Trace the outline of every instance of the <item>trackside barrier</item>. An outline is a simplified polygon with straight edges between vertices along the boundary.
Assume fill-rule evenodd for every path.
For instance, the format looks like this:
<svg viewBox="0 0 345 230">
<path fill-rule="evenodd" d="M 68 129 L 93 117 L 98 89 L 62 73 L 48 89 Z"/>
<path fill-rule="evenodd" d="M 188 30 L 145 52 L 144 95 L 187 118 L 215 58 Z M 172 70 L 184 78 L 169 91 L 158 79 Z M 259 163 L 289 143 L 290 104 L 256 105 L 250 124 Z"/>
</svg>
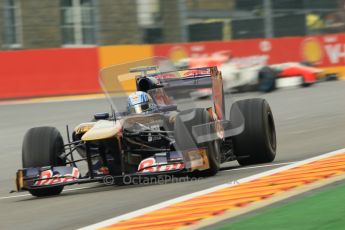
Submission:
<svg viewBox="0 0 345 230">
<path fill-rule="evenodd" d="M 208 57 L 218 57 L 224 55 L 231 55 L 231 62 L 244 66 L 250 66 L 256 64 L 262 65 L 289 62 L 298 62 L 305 61 L 313 63 L 322 68 L 325 68 L 328 73 L 338 73 L 344 77 L 345 75 L 345 34 L 326 34 L 328 35 L 297 37 L 289 37 L 266 39 L 254 39 L 230 41 L 217 41 L 205 42 L 183 43 L 165 44 L 155 45 L 153 48 L 153 54 L 156 56 L 166 56 L 177 62 L 186 58 L 191 57 L 207 58 Z"/>
<path fill-rule="evenodd" d="M 109 66 L 148 58 L 154 56 L 166 56 L 175 61 L 190 57 L 207 57 L 227 54 L 232 56 L 232 61 L 240 65 L 267 64 L 307 61 L 314 63 L 323 68 L 329 73 L 339 73 L 341 77 L 345 77 L 345 34 L 330 34 L 326 35 L 301 37 L 290 37 L 267 39 L 256 39 L 229 41 L 222 41 L 145 45 L 131 45 L 105 46 L 90 48 L 67 48 L 9 51 L 0 51 L 0 99 L 47 96 L 56 95 L 87 94 L 100 92 L 98 80 L 99 69 Z"/>
<path fill-rule="evenodd" d="M 0 72 L 1 81 L 0 88 L 0 98 L 4 99 L 9 98 L 46 96 L 53 95 L 81 94 L 99 92 L 100 88 L 98 84 L 97 77 L 99 67 L 98 63 L 97 48 L 69 49 L 60 48 L 62 49 L 45 49 L 35 50 L 13 51 L 6 51 L 0 52 L 0 61 L 1 65 Z"/>
</svg>

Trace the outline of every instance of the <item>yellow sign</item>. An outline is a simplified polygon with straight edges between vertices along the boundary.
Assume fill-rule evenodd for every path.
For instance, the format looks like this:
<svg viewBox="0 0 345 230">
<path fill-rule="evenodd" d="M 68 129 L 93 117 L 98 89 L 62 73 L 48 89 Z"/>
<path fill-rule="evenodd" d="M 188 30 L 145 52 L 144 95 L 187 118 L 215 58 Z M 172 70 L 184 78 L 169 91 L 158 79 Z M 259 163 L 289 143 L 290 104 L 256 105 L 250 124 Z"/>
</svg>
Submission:
<svg viewBox="0 0 345 230">
<path fill-rule="evenodd" d="M 323 51 L 320 42 L 315 38 L 306 38 L 302 44 L 302 56 L 304 60 L 313 63 L 317 63 L 321 61 L 323 56 Z"/>
<path fill-rule="evenodd" d="M 102 46 L 98 48 L 99 62 L 101 68 L 109 67 L 109 66 L 121 64 L 140 60 L 149 58 L 153 56 L 153 49 L 151 45 L 117 45 L 115 46 Z"/>
</svg>

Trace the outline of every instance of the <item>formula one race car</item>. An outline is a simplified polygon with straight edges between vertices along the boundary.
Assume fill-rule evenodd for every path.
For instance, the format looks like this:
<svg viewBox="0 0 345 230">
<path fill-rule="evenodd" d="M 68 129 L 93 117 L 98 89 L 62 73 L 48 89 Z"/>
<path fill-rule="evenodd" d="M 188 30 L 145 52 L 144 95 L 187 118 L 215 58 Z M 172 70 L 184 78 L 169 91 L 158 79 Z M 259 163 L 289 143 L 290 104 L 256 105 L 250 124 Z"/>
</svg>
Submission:
<svg viewBox="0 0 345 230">
<path fill-rule="evenodd" d="M 250 65 L 244 65 L 232 60 L 232 57 L 226 52 L 222 53 L 218 53 L 217 56 L 205 57 L 196 57 L 183 59 L 179 62 L 176 63 L 176 66 L 187 66 L 191 68 L 194 68 L 202 66 L 217 66 L 222 72 L 224 89 L 225 93 L 234 90 L 239 92 L 252 91 L 269 92 L 281 88 L 295 86 L 303 86 L 301 87 L 309 86 L 319 81 L 333 80 L 337 79 L 337 73 L 327 73 L 324 69 L 315 67 L 311 63 L 305 62 L 297 63 L 299 62 L 290 62 L 268 65 L 264 65 L 257 63 L 253 63 Z M 198 98 L 210 96 L 211 92 L 212 91 L 200 90 L 194 96 Z"/>
<path fill-rule="evenodd" d="M 92 182 L 101 182 L 111 177 L 113 184 L 124 184 L 124 178 L 133 178 L 158 177 L 164 175 L 176 175 L 202 177 L 217 175 L 221 163 L 236 160 L 242 165 L 270 162 L 274 160 L 276 153 L 276 138 L 274 120 L 269 104 L 263 99 L 247 99 L 232 103 L 224 98 L 221 73 L 214 67 L 208 67 L 176 71 L 170 61 L 164 58 L 153 58 L 141 61 L 105 68 L 100 72 L 100 83 L 111 104 L 111 113 L 97 113 L 91 122 L 82 123 L 76 127 L 71 135 L 67 132 L 69 143 L 65 144 L 59 131 L 53 127 L 41 127 L 31 128 L 25 135 L 22 148 L 23 169 L 17 170 L 16 181 L 18 191 L 25 190 L 38 197 L 60 194 L 64 186 Z M 209 104 L 195 106 L 193 100 L 185 100 L 191 92 L 201 88 L 211 88 L 213 93 Z M 79 164 L 87 164 L 87 171 L 82 174 Z M 177 107 L 176 100 L 181 102 Z"/>
</svg>

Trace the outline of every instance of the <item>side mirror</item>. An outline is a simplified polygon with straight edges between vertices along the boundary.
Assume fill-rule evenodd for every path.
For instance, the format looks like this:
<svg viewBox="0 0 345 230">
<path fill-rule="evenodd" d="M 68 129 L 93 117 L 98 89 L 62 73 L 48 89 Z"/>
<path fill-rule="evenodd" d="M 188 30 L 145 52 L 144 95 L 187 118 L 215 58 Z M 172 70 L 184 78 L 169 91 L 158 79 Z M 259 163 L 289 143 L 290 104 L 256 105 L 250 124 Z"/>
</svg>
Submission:
<svg viewBox="0 0 345 230">
<path fill-rule="evenodd" d="M 94 119 L 97 120 L 104 120 L 109 118 L 109 113 L 105 112 L 103 113 L 98 113 L 94 114 Z"/>
</svg>

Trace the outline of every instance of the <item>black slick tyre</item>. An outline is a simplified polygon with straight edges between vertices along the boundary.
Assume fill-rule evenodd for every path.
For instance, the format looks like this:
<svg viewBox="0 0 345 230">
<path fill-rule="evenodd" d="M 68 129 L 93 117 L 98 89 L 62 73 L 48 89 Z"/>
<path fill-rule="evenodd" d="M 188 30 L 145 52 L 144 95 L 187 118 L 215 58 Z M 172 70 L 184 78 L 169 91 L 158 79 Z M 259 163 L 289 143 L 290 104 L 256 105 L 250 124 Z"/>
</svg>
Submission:
<svg viewBox="0 0 345 230">
<path fill-rule="evenodd" d="M 232 138 L 234 153 L 237 158 L 240 165 L 247 165 L 272 162 L 275 158 L 276 154 L 276 135 L 273 115 L 269 105 L 266 100 L 257 98 L 255 99 L 249 99 L 237 101 L 236 104 L 242 113 L 245 127 L 242 133 Z"/>
<path fill-rule="evenodd" d="M 64 151 L 64 143 L 62 137 L 60 133 L 56 128 L 52 127 L 37 127 L 29 129 L 24 137 L 22 148 L 22 162 L 24 168 L 34 167 L 55 166 L 65 166 L 65 160 L 58 158 Z M 34 196 L 40 197 L 47 196 L 57 195 L 61 193 L 63 189 L 63 186 L 54 186 L 56 187 L 33 189 L 28 191 Z"/>
</svg>

